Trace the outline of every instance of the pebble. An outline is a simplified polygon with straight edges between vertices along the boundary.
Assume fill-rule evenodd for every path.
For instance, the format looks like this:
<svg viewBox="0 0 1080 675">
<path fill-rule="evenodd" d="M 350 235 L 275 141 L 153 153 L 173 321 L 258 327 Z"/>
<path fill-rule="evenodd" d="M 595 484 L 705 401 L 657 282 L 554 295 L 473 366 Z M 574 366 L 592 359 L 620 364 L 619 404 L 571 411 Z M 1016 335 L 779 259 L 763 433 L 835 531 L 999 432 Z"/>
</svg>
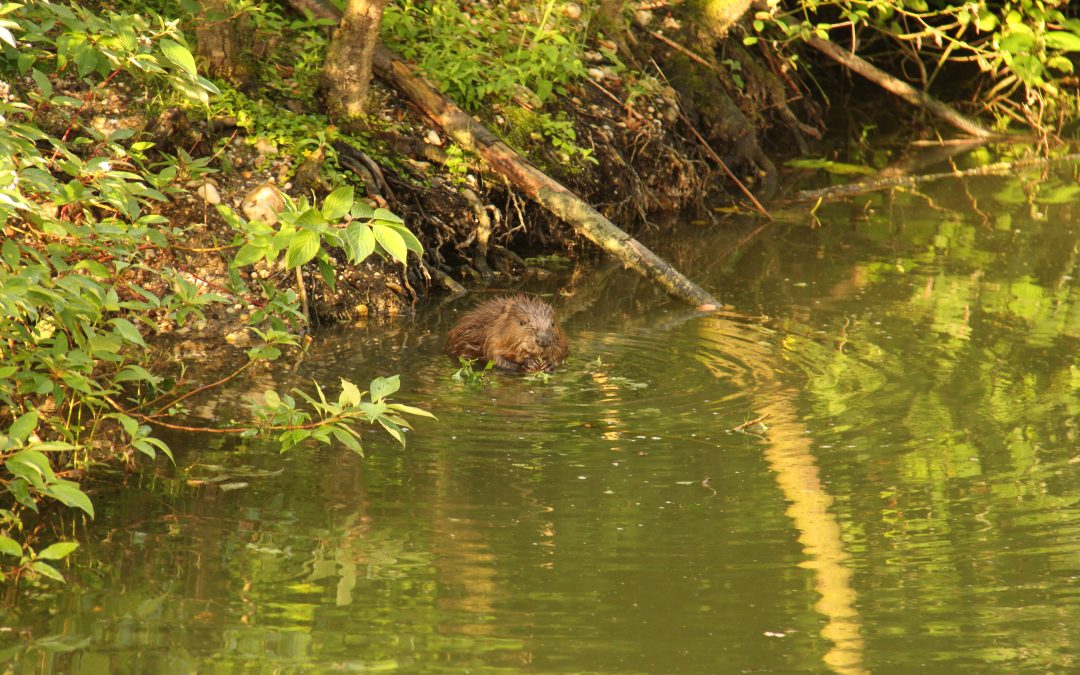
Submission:
<svg viewBox="0 0 1080 675">
<path fill-rule="evenodd" d="M 244 197 L 241 204 L 241 208 L 247 220 L 259 220 L 265 224 L 272 225 L 278 221 L 278 215 L 285 205 L 284 200 L 278 188 L 271 183 L 263 183 L 255 188 Z"/>
<path fill-rule="evenodd" d="M 196 188 L 196 192 L 206 203 L 213 205 L 221 204 L 221 198 L 218 190 L 211 182 L 205 182 Z"/>
</svg>

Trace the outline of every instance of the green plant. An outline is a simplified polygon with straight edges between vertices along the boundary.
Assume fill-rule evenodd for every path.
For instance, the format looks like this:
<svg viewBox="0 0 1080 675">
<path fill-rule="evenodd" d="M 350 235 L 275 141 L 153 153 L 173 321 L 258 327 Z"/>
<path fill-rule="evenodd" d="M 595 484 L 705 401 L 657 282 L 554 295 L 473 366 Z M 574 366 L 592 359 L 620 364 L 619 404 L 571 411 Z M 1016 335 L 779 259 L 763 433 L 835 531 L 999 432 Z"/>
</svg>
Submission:
<svg viewBox="0 0 1080 675">
<path fill-rule="evenodd" d="M 175 24 L 149 12 L 135 15 L 41 2 L 0 6 L 0 318 L 0 567 L 7 577 L 36 576 L 63 579 L 53 564 L 75 551 L 75 542 L 43 542 L 47 528 L 28 528 L 24 517 L 39 511 L 41 503 L 55 501 L 94 517 L 94 505 L 75 479 L 100 460 L 172 454 L 154 430 L 160 427 L 193 429 L 170 421 L 194 394 L 225 383 L 256 362 L 275 359 L 299 341 L 287 328 L 299 317 L 297 293 L 265 284 L 249 318 L 259 343 L 248 351 L 248 362 L 216 384 L 191 389 L 181 374 L 152 372 L 153 354 L 145 337 L 163 324 L 180 325 L 203 321 L 209 308 L 258 295 L 235 275 L 228 287 L 210 285 L 184 270 L 162 265 L 170 248 L 181 246 L 189 234 L 160 213 L 168 193 L 181 192 L 183 183 L 215 170 L 208 158 L 195 158 L 180 149 L 174 157 L 156 155 L 151 141 L 136 140 L 134 129 L 99 130 L 87 120 L 98 97 L 119 80 L 159 101 L 179 94 L 200 106 L 218 89 L 195 72 L 194 60 Z M 351 189 L 334 191 L 317 210 L 303 201 L 290 203 L 274 236 L 237 218 L 238 237 L 252 244 L 243 254 L 275 257 L 283 251 L 290 268 L 314 259 L 327 263 L 326 248 L 339 247 L 355 260 L 377 251 L 401 261 L 420 245 L 395 215 L 353 201 Z M 397 378 L 373 381 L 368 402 L 345 381 L 337 402 L 328 402 L 317 384 L 318 399 L 294 391 L 314 406 L 314 411 L 299 410 L 288 398 L 266 394 L 253 411 L 257 418 L 244 426 L 193 430 L 217 433 L 275 435 L 284 450 L 307 438 L 323 441 L 334 438 L 357 451 L 357 424 L 378 425 L 400 441 L 407 426 L 402 416 L 428 413 L 386 400 L 397 390 Z"/>
<path fill-rule="evenodd" d="M 971 81 L 966 69 L 973 63 L 986 80 L 971 92 L 977 101 L 998 115 L 999 125 L 1006 128 L 1012 120 L 1046 132 L 1047 120 L 1076 119 L 1080 112 L 1075 96 L 1067 91 L 1074 73 L 1075 54 L 1080 53 L 1080 20 L 1070 3 L 1012 0 L 1002 3 L 977 2 L 949 3 L 904 2 L 899 0 L 817 0 L 813 2 L 785 3 L 775 12 L 757 11 L 752 24 L 756 34 L 743 39 L 748 45 L 770 36 L 780 36 L 778 41 L 803 40 L 811 36 L 827 40 L 835 35 L 853 35 L 858 43 L 869 43 L 871 38 L 860 35 L 865 32 L 884 37 L 894 50 L 876 50 L 879 55 L 916 64 L 915 72 L 923 89 L 930 89 L 938 79 L 949 77 Z"/>
<path fill-rule="evenodd" d="M 327 400 L 321 385 L 315 383 L 318 400 L 298 389 L 292 392 L 306 401 L 317 418 L 313 421 L 313 413 L 299 408 L 295 397 L 287 395 L 281 396 L 271 390 L 265 391 L 263 404 L 255 410 L 266 429 L 281 431 L 278 437 L 282 452 L 309 438 L 327 444 L 334 438 L 363 457 L 363 449 L 359 442 L 360 434 L 355 429 L 356 423 L 377 424 L 404 446 L 404 431 L 412 428 L 401 415 L 408 414 L 435 418 L 432 414 L 419 408 L 397 403 L 388 403 L 385 399 L 399 389 L 398 375 L 387 378 L 378 377 L 371 382 L 368 392 L 361 392 L 357 386 L 347 380 L 341 379 L 341 391 L 335 401 Z M 363 400 L 370 393 L 369 400 Z"/>
<path fill-rule="evenodd" d="M 405 226 L 401 218 L 385 209 L 371 207 L 364 202 L 355 200 L 353 188 L 347 185 L 330 193 L 318 209 L 303 198 L 295 200 L 284 194 L 285 208 L 281 213 L 276 227 L 257 221 L 246 221 L 227 206 L 219 204 L 218 209 L 227 222 L 247 237 L 232 262 L 236 266 L 246 266 L 264 260 L 273 264 L 283 252 L 285 269 L 294 269 L 313 260 L 317 262 L 323 279 L 329 286 L 334 287 L 334 274 L 329 249 L 341 249 L 350 263 L 359 263 L 375 252 L 405 264 L 409 250 L 420 256 L 423 250 L 419 241 Z"/>
<path fill-rule="evenodd" d="M 507 4 L 497 3 L 489 7 L 474 2 L 465 9 L 452 0 L 435 0 L 429 3 L 407 2 L 387 6 L 383 22 L 383 33 L 386 40 L 421 68 L 447 94 L 465 109 L 475 112 L 491 109 L 509 108 L 516 104 L 525 109 L 540 109 L 557 95 L 567 95 L 567 85 L 586 77 L 586 70 L 582 58 L 587 21 L 573 23 L 553 12 L 555 3 L 544 2 L 536 16 L 523 17 Z M 557 149 L 571 157 L 590 159 L 590 151 L 579 147 L 569 122 L 545 112 L 537 112 L 542 137 L 550 139 Z"/>
<path fill-rule="evenodd" d="M 475 359 L 468 359 L 464 357 L 459 357 L 459 368 L 452 374 L 452 378 L 456 383 L 474 386 L 487 386 L 490 382 L 489 374 L 492 370 L 494 366 L 494 361 L 487 361 L 483 368 L 477 370 L 476 368 L 478 361 Z"/>
</svg>

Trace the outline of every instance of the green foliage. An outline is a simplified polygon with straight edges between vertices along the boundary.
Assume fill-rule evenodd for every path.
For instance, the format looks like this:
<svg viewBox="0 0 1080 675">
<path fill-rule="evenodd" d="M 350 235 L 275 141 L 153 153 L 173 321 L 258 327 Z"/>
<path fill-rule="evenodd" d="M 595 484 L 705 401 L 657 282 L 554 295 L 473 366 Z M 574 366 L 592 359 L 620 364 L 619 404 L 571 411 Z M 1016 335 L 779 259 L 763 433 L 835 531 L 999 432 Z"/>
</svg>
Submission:
<svg viewBox="0 0 1080 675">
<path fill-rule="evenodd" d="M 587 76 L 582 57 L 587 21 L 571 22 L 553 11 L 555 3 L 549 0 L 536 7 L 521 6 L 518 11 L 506 3 L 495 3 L 489 7 L 474 2 L 466 8 L 451 0 L 435 0 L 431 2 L 405 2 L 387 6 L 383 22 L 383 38 L 407 58 L 416 63 L 444 92 L 465 109 L 475 112 L 489 110 L 532 110 L 540 135 L 532 140 L 549 139 L 559 153 L 591 160 L 590 151 L 579 147 L 571 124 L 563 119 L 539 110 L 557 95 L 567 95 L 567 85 Z M 521 16 L 535 10 L 535 16 Z"/>
<path fill-rule="evenodd" d="M 897 45 L 894 59 L 919 59 L 922 88 L 929 90 L 938 79 L 971 80 L 968 67 L 973 62 L 987 79 L 971 90 L 977 101 L 994 111 L 1002 128 L 1014 120 L 1043 131 L 1061 115 L 1075 120 L 1080 114 L 1075 97 L 1067 91 L 1074 74 L 1074 59 L 1080 51 L 1080 19 L 1069 3 L 1016 1 L 1002 3 L 976 2 L 940 4 L 897 0 L 817 0 L 813 2 L 785 3 L 784 13 L 757 12 L 752 26 L 759 36 L 781 34 L 783 41 L 814 36 L 828 40 L 833 33 L 846 37 L 854 32 L 858 44 L 871 42 L 871 38 L 858 36 L 862 31 L 881 34 Z M 752 44 L 760 38 L 752 36 L 744 40 Z"/>
<path fill-rule="evenodd" d="M 483 368 L 479 370 L 475 369 L 478 363 L 476 359 L 468 359 L 464 357 L 459 357 L 459 368 L 452 375 L 452 379 L 458 383 L 473 386 L 486 386 L 491 383 L 489 375 L 494 366 L 494 361 L 487 361 Z"/>
<path fill-rule="evenodd" d="M 394 376 L 389 378 L 377 378 L 371 382 L 368 392 L 361 392 L 357 386 L 345 379 L 341 379 L 341 391 L 336 400 L 328 400 L 322 388 L 316 381 L 317 399 L 298 389 L 292 392 L 309 404 L 310 411 L 299 407 L 295 397 L 288 395 L 280 396 L 272 390 L 264 391 L 262 405 L 255 410 L 266 429 L 281 430 L 277 439 L 283 452 L 303 441 L 311 439 L 328 444 L 336 439 L 353 451 L 363 456 L 359 433 L 353 426 L 358 423 L 377 424 L 404 446 L 404 430 L 412 428 L 401 415 L 408 414 L 435 418 L 430 412 L 407 405 L 387 402 L 386 398 L 399 389 L 399 378 Z"/>
<path fill-rule="evenodd" d="M 159 213 L 169 194 L 183 191 L 182 185 L 216 170 L 207 158 L 195 158 L 180 149 L 174 157 L 157 155 L 150 141 L 136 140 L 134 129 L 99 130 L 86 119 L 91 102 L 120 76 L 131 86 L 165 99 L 179 94 L 200 106 L 218 89 L 198 74 L 190 51 L 174 23 L 149 14 L 120 14 L 42 2 L 0 6 L 0 309 L 0 568 L 14 576 L 64 578 L 52 564 L 67 557 L 77 546 L 69 541 L 38 547 L 38 528 L 28 529 L 23 517 L 40 511 L 43 503 L 56 502 L 94 518 L 94 505 L 74 478 L 100 459 L 172 454 L 153 427 L 183 409 L 183 401 L 198 389 L 183 393 L 172 379 L 151 371 L 151 349 L 145 337 L 163 323 L 180 326 L 204 320 L 211 307 L 257 296 L 235 276 L 230 287 L 214 287 L 181 270 L 162 267 L 166 251 L 189 236 Z M 329 248 L 340 248 L 355 262 L 375 251 L 404 262 L 409 250 L 421 254 L 420 244 L 393 213 L 354 202 L 351 187 L 333 191 L 318 209 L 291 200 L 276 231 L 234 217 L 238 238 L 249 243 L 241 254 L 275 260 L 283 252 L 288 268 L 316 259 L 323 268 Z M 334 438 L 357 450 L 355 423 L 377 425 L 401 442 L 406 425 L 401 415 L 425 412 L 386 400 L 397 388 L 397 378 L 373 382 L 368 402 L 353 394 L 354 386 L 343 384 L 344 396 L 332 404 L 300 394 L 316 407 L 316 418 L 286 406 L 256 407 L 259 423 L 232 430 L 276 434 L 284 450 L 309 437 L 322 441 Z M 247 353 L 251 362 L 276 359 L 299 342 L 288 326 L 301 324 L 297 293 L 265 285 L 262 302 L 250 311 L 251 332 L 261 341 Z M 288 420 L 296 429 L 274 424 L 276 419 Z"/>
<path fill-rule="evenodd" d="M 508 108 L 503 112 L 507 121 L 506 128 L 507 142 L 521 149 L 546 140 L 558 156 L 559 163 L 569 162 L 573 159 L 580 159 L 596 164 L 596 159 L 591 148 L 582 148 L 576 144 L 576 133 L 572 123 L 561 112 L 554 115 L 544 112 L 537 112 L 522 108 Z"/>
<path fill-rule="evenodd" d="M 328 248 L 341 250 L 350 263 L 359 263 L 374 252 L 404 264 L 410 251 L 422 256 L 423 250 L 419 241 L 406 227 L 399 217 L 385 209 L 371 207 L 363 202 L 354 200 L 353 188 L 347 185 L 332 192 L 318 209 L 305 199 L 294 200 L 283 194 L 285 208 L 280 214 L 276 228 L 257 221 L 248 222 L 227 206 L 219 204 L 218 209 L 226 221 L 245 234 L 246 239 L 233 260 L 234 266 L 247 266 L 263 260 L 274 264 L 283 252 L 285 269 L 293 269 L 314 260 L 318 263 L 323 279 L 330 287 L 334 287 L 333 267 Z"/>
<path fill-rule="evenodd" d="M 175 25 L 160 18 L 104 10 L 96 13 L 79 6 L 37 1 L 23 3 L 8 3 L 1 8 L 0 58 L 4 60 L 3 71 L 32 76 L 40 91 L 33 97 L 36 103 L 49 102 L 57 106 L 78 108 L 82 102 L 69 97 L 55 96 L 50 79 L 73 70 L 79 77 L 110 77 L 122 71 L 147 84 L 169 84 L 189 100 L 206 103 L 210 94 L 218 92 L 214 84 L 198 75 L 192 55 Z"/>
<path fill-rule="evenodd" d="M 494 103 L 504 103 L 521 94 L 533 96 L 542 104 L 550 100 L 555 93 L 566 94 L 565 84 L 586 75 L 581 57 L 583 37 L 561 25 L 551 11 L 552 3 L 546 3 L 543 16 L 537 24 L 512 20 L 508 5 L 498 4 L 489 9 L 474 3 L 466 10 L 453 0 L 436 0 L 432 2 L 405 2 L 387 6 L 383 22 L 384 38 L 436 81 L 443 90 L 462 106 L 472 110 Z"/>
</svg>

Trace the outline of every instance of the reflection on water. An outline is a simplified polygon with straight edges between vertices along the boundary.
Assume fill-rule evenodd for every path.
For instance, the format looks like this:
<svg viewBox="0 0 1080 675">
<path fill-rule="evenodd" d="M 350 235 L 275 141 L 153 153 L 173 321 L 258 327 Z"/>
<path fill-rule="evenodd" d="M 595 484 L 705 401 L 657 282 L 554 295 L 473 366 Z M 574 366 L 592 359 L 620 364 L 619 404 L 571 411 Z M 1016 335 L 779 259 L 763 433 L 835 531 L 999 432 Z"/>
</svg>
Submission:
<svg viewBox="0 0 1080 675">
<path fill-rule="evenodd" d="M 574 346 L 570 360 L 549 382 L 498 375 L 488 387 L 456 384 L 441 349 L 446 329 L 474 299 L 427 307 L 394 325 L 322 332 L 302 362 L 257 373 L 197 409 L 206 420 L 236 417 L 247 395 L 265 389 L 401 373 L 401 401 L 431 409 L 440 420 L 419 420 L 405 450 L 374 433 L 364 435 L 365 460 L 338 446 L 300 447 L 282 456 L 266 444 L 235 439 L 174 436 L 177 467 L 158 464 L 137 475 L 105 476 L 96 487 L 97 521 L 76 525 L 83 541 L 65 585 L 27 593 L 8 588 L 0 635 L 0 661 L 9 672 L 401 671 L 674 672 L 918 672 L 966 669 L 1068 671 L 1076 668 L 1080 620 L 1080 443 L 1080 302 L 1076 280 L 1080 237 L 1073 168 L 1054 176 L 1017 176 L 942 183 L 821 206 L 816 225 L 793 218 L 736 247 L 754 224 L 691 231 L 667 256 L 741 310 L 773 317 L 765 326 L 686 312 L 613 265 L 569 283 L 570 295 L 551 294 Z M 766 414 L 763 424 L 731 430 Z"/>
</svg>

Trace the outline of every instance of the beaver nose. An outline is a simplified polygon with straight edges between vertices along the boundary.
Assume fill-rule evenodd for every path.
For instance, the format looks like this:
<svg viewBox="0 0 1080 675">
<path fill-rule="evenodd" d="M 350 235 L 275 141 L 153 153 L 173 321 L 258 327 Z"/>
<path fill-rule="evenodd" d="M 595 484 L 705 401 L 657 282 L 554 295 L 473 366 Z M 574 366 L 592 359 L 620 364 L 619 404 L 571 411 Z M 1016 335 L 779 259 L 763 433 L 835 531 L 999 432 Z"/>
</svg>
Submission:
<svg viewBox="0 0 1080 675">
<path fill-rule="evenodd" d="M 551 332 L 541 332 L 537 337 L 537 341 L 538 345 L 542 347 L 546 347 L 550 346 L 553 342 L 553 337 Z"/>
</svg>

